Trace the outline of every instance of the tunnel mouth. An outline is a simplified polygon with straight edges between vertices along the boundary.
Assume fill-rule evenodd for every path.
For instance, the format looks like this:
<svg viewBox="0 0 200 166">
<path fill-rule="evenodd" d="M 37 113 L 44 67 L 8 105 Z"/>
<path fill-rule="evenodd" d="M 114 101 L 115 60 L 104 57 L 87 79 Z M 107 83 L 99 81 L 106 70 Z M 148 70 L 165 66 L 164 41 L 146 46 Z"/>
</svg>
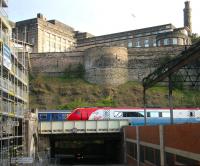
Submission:
<svg viewBox="0 0 200 166">
<path fill-rule="evenodd" d="M 61 165 L 74 164 L 78 165 L 81 164 L 88 164 L 86 165 L 94 164 L 98 165 L 111 164 L 122 164 L 123 162 L 123 156 L 122 139 L 122 135 L 118 133 L 119 134 L 107 134 L 109 135 L 101 134 L 92 134 L 86 135 L 82 134 L 78 135 L 63 136 L 59 136 L 63 139 L 61 139 L 57 136 L 53 137 L 50 138 L 51 146 L 51 158 L 55 159 L 57 163 Z"/>
</svg>

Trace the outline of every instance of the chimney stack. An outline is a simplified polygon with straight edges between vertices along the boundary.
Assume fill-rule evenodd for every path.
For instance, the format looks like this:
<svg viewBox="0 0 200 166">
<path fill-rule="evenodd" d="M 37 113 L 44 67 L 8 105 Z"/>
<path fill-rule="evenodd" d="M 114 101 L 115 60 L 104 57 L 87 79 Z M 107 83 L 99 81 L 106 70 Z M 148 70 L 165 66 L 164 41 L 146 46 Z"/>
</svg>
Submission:
<svg viewBox="0 0 200 166">
<path fill-rule="evenodd" d="M 184 27 L 188 27 L 190 31 L 189 33 L 191 36 L 192 30 L 192 26 L 191 13 L 192 9 L 190 7 L 190 1 L 186 1 L 185 3 L 185 7 L 183 11 L 184 11 Z"/>
</svg>

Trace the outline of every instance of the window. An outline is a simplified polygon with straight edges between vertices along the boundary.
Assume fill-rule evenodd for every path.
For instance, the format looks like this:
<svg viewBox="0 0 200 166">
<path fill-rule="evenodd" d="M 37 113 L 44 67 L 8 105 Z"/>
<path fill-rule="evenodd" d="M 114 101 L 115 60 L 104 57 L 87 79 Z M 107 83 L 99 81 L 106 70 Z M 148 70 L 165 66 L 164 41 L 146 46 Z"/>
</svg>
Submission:
<svg viewBox="0 0 200 166">
<path fill-rule="evenodd" d="M 31 39 L 31 44 L 35 44 L 35 38 L 33 36 Z"/>
<path fill-rule="evenodd" d="M 152 32 L 152 34 L 158 34 L 158 32 Z"/>
<path fill-rule="evenodd" d="M 176 162 L 180 163 L 180 165 L 197 165 L 200 163 L 196 160 L 195 160 L 188 158 L 177 155 L 176 156 Z"/>
<path fill-rule="evenodd" d="M 135 143 L 127 142 L 126 144 L 127 150 L 127 154 L 136 159 L 137 159 L 137 145 Z"/>
<path fill-rule="evenodd" d="M 128 37 L 122 37 L 119 39 L 123 40 L 127 38 Z"/>
<path fill-rule="evenodd" d="M 162 115 L 162 117 L 170 117 L 170 112 L 163 112 Z"/>
<path fill-rule="evenodd" d="M 147 117 L 151 117 L 150 114 L 150 112 L 147 112 Z"/>
<path fill-rule="evenodd" d="M 149 47 L 149 40 L 144 40 L 144 47 Z"/>
<path fill-rule="evenodd" d="M 168 39 L 164 39 L 164 45 L 168 45 L 169 40 Z"/>
<path fill-rule="evenodd" d="M 162 117 L 162 112 L 159 112 L 159 117 Z"/>
<path fill-rule="evenodd" d="M 191 114 L 188 116 L 193 117 L 195 116 L 195 113 L 193 112 L 188 113 Z"/>
<path fill-rule="evenodd" d="M 140 45 L 140 41 L 136 41 L 136 47 L 142 47 Z"/>
<path fill-rule="evenodd" d="M 141 113 L 137 112 L 123 112 L 123 117 L 144 117 Z"/>
<path fill-rule="evenodd" d="M 173 45 L 177 45 L 178 41 L 177 43 L 177 38 L 173 38 Z"/>
<path fill-rule="evenodd" d="M 146 147 L 145 150 L 145 159 L 150 162 L 153 163 L 154 163 L 154 149 L 149 147 Z"/>
<path fill-rule="evenodd" d="M 144 163 L 145 157 L 145 147 L 141 145 L 140 146 L 140 161 Z"/>
<path fill-rule="evenodd" d="M 128 46 L 129 48 L 132 47 L 132 41 L 128 41 Z"/>
<path fill-rule="evenodd" d="M 139 34 L 135 35 L 135 37 L 141 37 L 142 35 L 143 34 Z"/>
<path fill-rule="evenodd" d="M 166 159 L 166 164 L 169 165 L 175 165 L 174 161 L 175 155 L 170 153 L 165 153 Z"/>
<path fill-rule="evenodd" d="M 80 115 L 81 114 L 80 111 L 76 111 L 75 114 Z"/>
<path fill-rule="evenodd" d="M 159 117 L 159 113 L 157 112 L 155 112 L 151 111 L 150 114 L 151 112 L 151 116 L 149 117 Z"/>
<path fill-rule="evenodd" d="M 161 43 L 159 39 L 158 44 L 158 46 L 161 46 Z"/>
<path fill-rule="evenodd" d="M 153 46 L 156 47 L 157 46 L 156 43 L 156 39 L 154 39 L 153 42 Z"/>
</svg>

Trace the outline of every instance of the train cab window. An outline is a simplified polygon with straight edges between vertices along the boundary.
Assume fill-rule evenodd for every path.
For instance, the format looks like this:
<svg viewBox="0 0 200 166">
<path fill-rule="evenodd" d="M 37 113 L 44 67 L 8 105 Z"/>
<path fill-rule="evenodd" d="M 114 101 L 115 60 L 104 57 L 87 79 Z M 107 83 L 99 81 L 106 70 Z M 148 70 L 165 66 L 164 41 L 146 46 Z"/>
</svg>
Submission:
<svg viewBox="0 0 200 166">
<path fill-rule="evenodd" d="M 40 120 L 47 120 L 47 114 L 45 113 L 46 114 L 42 113 L 44 114 L 40 114 Z"/>
<path fill-rule="evenodd" d="M 121 117 L 122 117 L 122 112 L 116 111 L 114 113 L 114 117 L 118 118 Z"/>
<path fill-rule="evenodd" d="M 76 111 L 75 114 L 80 115 L 81 114 L 80 111 Z"/>
</svg>

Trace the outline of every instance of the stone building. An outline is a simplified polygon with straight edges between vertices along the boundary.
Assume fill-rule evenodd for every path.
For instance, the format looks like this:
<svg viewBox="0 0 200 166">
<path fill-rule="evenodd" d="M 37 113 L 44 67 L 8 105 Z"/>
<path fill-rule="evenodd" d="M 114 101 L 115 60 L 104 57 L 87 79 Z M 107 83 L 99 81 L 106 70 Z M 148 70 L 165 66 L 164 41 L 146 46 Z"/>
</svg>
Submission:
<svg viewBox="0 0 200 166">
<path fill-rule="evenodd" d="M 73 50 L 75 46 L 76 42 L 75 37 L 75 33 L 73 28 L 60 22 L 56 20 L 47 20 L 41 13 L 37 14 L 37 18 L 30 19 L 22 21 L 16 22 L 15 26 L 13 29 L 13 38 L 24 41 L 33 45 L 33 52 L 39 52 L 37 53 L 44 52 L 64 52 Z"/>
<path fill-rule="evenodd" d="M 37 14 L 37 18 L 21 21 L 16 23 L 13 32 L 13 37 L 24 41 L 24 40 L 28 43 L 33 44 L 33 53 L 48 52 L 64 52 L 76 50 L 82 51 L 88 48 L 98 46 L 114 46 L 131 48 L 134 47 L 138 48 L 143 47 L 171 46 L 186 45 L 190 45 L 191 43 L 190 36 L 192 32 L 191 10 L 189 1 L 186 1 L 184 10 L 184 27 L 177 28 L 171 24 L 167 24 L 151 27 L 140 29 L 117 33 L 99 36 L 95 36 L 87 32 L 74 31 L 74 29 L 56 20 L 51 20 L 47 21 L 45 17 L 41 14 Z"/>
<path fill-rule="evenodd" d="M 184 16 L 184 27 L 178 28 L 177 28 L 171 24 L 168 24 L 151 27 L 140 29 L 123 32 L 118 33 L 99 36 L 81 38 L 77 38 L 77 48 L 81 50 L 83 50 L 87 48 L 98 46 L 121 46 L 129 48 L 134 47 L 146 47 L 167 46 L 188 45 L 192 44 L 191 43 L 190 36 L 192 32 L 191 10 L 189 1 L 185 1 Z"/>
<path fill-rule="evenodd" d="M 171 24 L 166 24 L 164 25 L 156 26 L 152 27 L 135 30 L 118 33 L 100 36 L 94 37 L 77 39 L 77 48 L 80 49 L 85 49 L 90 47 L 99 46 L 120 46 L 129 48 L 134 47 L 151 47 L 173 45 L 190 45 L 191 43 L 190 39 L 188 35 L 188 29 L 187 27 L 181 28 L 176 28 Z M 161 35 L 167 37 L 165 38 L 165 42 L 161 45 L 157 38 L 157 37 Z M 170 36 L 165 36 L 166 34 L 171 34 L 170 38 L 167 38 Z"/>
</svg>

